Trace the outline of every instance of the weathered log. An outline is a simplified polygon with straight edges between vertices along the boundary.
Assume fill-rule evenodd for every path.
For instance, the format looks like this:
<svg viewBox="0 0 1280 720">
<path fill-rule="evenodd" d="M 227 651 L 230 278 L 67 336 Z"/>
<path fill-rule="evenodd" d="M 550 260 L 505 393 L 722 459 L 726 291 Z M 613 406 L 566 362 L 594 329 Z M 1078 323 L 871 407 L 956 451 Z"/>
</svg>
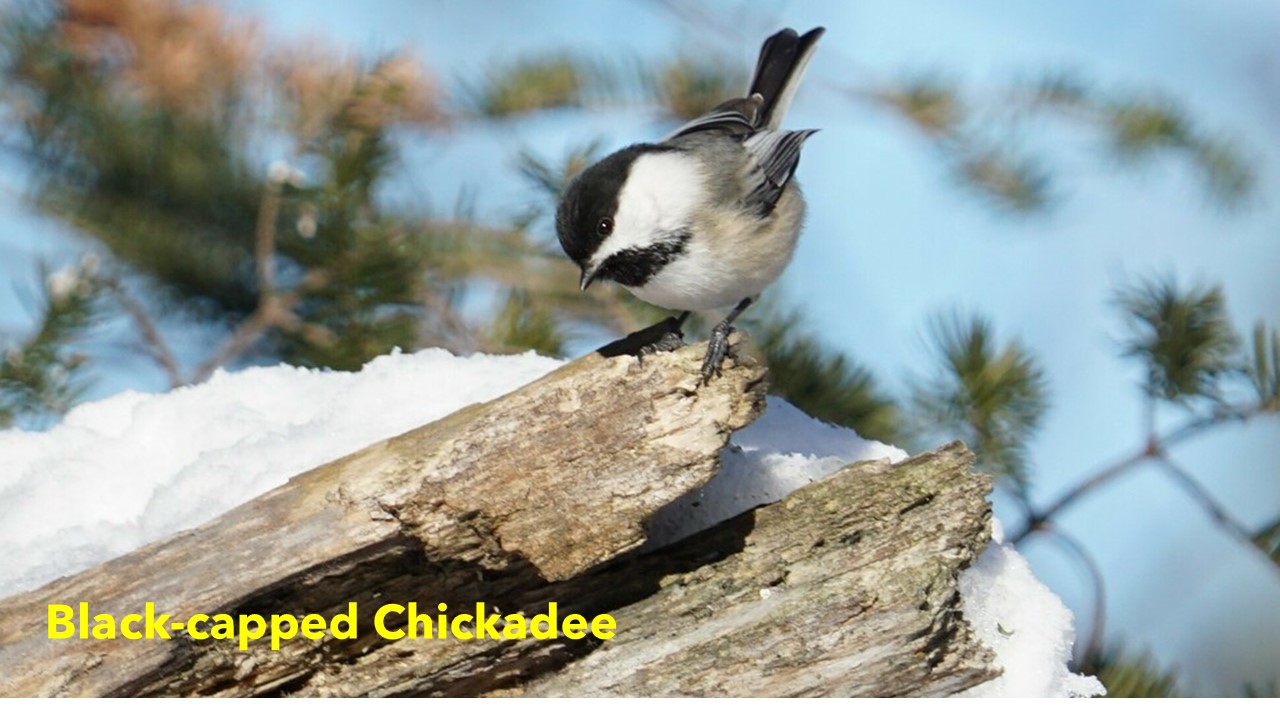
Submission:
<svg viewBox="0 0 1280 720">
<path fill-rule="evenodd" d="M 956 574 L 987 541 L 986 480 L 968 471 L 968 452 L 956 447 L 896 466 L 872 464 L 850 467 L 776 505 L 754 511 L 656 553 L 638 556 L 644 521 L 659 507 L 711 478 L 729 433 L 755 419 L 763 404 L 762 368 L 750 360 L 732 367 L 708 387 L 694 387 L 701 347 L 646 359 L 588 356 L 500 399 L 481 404 L 298 476 L 214 521 L 37 590 L 0 601 L 0 695 L 125 695 L 834 694 L 943 694 L 971 686 L 992 675 L 984 650 L 972 640 L 956 608 Z M 48 605 L 84 601 L 94 615 L 140 612 L 147 601 L 178 620 L 194 613 L 336 615 L 357 602 L 356 638 L 290 639 L 277 652 L 260 640 L 242 651 L 233 640 L 194 640 L 180 632 L 171 640 L 48 639 Z M 388 639 L 371 630 L 376 607 L 413 601 L 429 609 L 442 602 L 455 609 L 484 602 L 497 612 L 541 613 L 554 600 L 566 614 L 613 613 L 620 632 L 611 640 Z"/>
<path fill-rule="evenodd" d="M 974 639 L 959 612 L 958 575 L 985 547 L 990 538 L 989 477 L 971 471 L 972 455 L 957 443 L 894 465 L 883 462 L 854 464 L 787 497 L 641 560 L 620 572 L 658 579 L 662 590 L 612 613 L 622 631 L 601 648 L 558 673 L 536 680 L 523 689 L 529 695 L 912 696 L 952 694 L 994 677 L 991 653 Z M 706 557 L 715 548 L 718 559 Z"/>
</svg>

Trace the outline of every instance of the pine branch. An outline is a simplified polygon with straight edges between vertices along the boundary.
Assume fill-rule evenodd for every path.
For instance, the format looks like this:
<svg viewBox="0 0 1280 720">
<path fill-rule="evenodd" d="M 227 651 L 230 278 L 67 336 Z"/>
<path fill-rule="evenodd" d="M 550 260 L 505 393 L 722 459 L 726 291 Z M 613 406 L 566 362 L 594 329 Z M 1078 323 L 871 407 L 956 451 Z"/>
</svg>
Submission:
<svg viewBox="0 0 1280 720">
<path fill-rule="evenodd" d="M 1199 399 L 1218 402 L 1221 397 L 1220 381 L 1240 371 L 1237 357 L 1239 342 L 1227 315 L 1224 295 L 1220 287 L 1196 287 L 1183 291 L 1174 278 L 1141 279 L 1116 293 L 1115 304 L 1123 310 L 1130 332 L 1124 343 L 1126 356 L 1137 358 L 1146 365 L 1147 377 L 1144 390 L 1156 399 L 1184 404 Z"/>
<path fill-rule="evenodd" d="M 933 380 L 913 382 L 912 401 L 918 434 L 929 439 L 941 433 L 950 433 L 963 439 L 974 451 L 981 466 L 1009 483 L 1017 492 L 1028 483 L 1027 448 L 1047 408 L 1047 380 L 1038 362 L 1016 341 L 997 348 L 989 320 L 979 316 L 967 318 L 954 314 L 934 318 L 932 333 L 938 361 L 937 375 Z"/>
<path fill-rule="evenodd" d="M 1194 417 L 1175 429 L 1147 441 L 1141 449 L 1106 466 L 1073 486 L 1045 509 L 1030 515 L 1026 525 L 1012 536 L 1011 542 L 1019 544 L 1032 534 L 1043 529 L 1049 522 L 1081 500 L 1122 476 L 1127 472 L 1167 452 L 1174 447 L 1226 422 L 1246 422 L 1269 411 L 1258 405 L 1222 406 L 1214 408 L 1212 413 Z"/>
<path fill-rule="evenodd" d="M 502 66 L 490 67 L 481 81 L 463 86 L 462 91 L 467 110 L 481 117 L 500 118 L 553 108 L 581 106 L 586 89 L 593 75 L 585 61 L 561 54 L 532 58 L 528 58 Z"/>
<path fill-rule="evenodd" d="M 1226 314 L 1224 293 L 1216 287 L 1181 290 L 1173 278 L 1142 280 L 1116 294 L 1116 305 L 1125 312 L 1131 334 L 1124 340 L 1125 356 L 1138 358 L 1146 367 L 1143 390 L 1147 399 L 1144 415 L 1147 425 L 1144 446 L 1075 485 L 1042 511 L 1030 513 L 1026 526 L 1012 539 L 1017 544 L 1070 506 L 1150 459 L 1156 461 L 1194 499 L 1217 524 L 1243 543 L 1255 548 L 1255 537 L 1205 490 L 1195 479 L 1170 460 L 1169 451 L 1178 444 L 1228 422 L 1245 422 L 1257 416 L 1277 412 L 1271 380 L 1275 358 L 1280 358 L 1280 337 L 1272 336 L 1273 351 L 1269 356 L 1267 335 L 1261 323 L 1255 330 L 1253 367 L 1238 359 L 1240 344 Z M 1159 436 L 1155 430 L 1155 409 L 1158 401 L 1177 403 L 1184 407 L 1201 407 L 1201 412 L 1172 431 Z M 1224 400 L 1223 379 L 1248 375 L 1258 395 L 1258 402 L 1230 406 Z"/>
<path fill-rule="evenodd" d="M 52 274 L 41 272 L 44 277 L 44 294 L 37 327 L 27 340 L 5 349 L 0 355 L 0 427 L 9 427 L 24 418 L 36 419 L 65 413 L 85 389 L 76 380 L 76 374 L 85 361 L 84 355 L 70 351 L 70 346 L 79 341 L 86 330 L 93 326 L 98 316 L 102 287 L 96 272 L 97 262 L 95 256 L 87 255 L 78 266 L 70 266 Z"/>
<path fill-rule="evenodd" d="M 823 346 L 817 337 L 807 332 L 798 311 L 780 312 L 771 306 L 751 326 L 770 370 L 771 390 L 815 418 L 854 429 L 860 436 L 892 443 L 901 441 L 902 431 L 899 408 L 882 388 L 869 370 L 843 354 Z"/>
<path fill-rule="evenodd" d="M 522 148 L 517 155 L 516 168 L 521 176 L 553 205 L 563 194 L 569 182 L 599 157 L 603 142 L 597 138 L 567 151 L 557 168 L 527 148 Z"/>
<path fill-rule="evenodd" d="M 1254 545 L 1264 552 L 1274 564 L 1280 565 L 1280 516 L 1253 535 L 1251 539 Z"/>
<path fill-rule="evenodd" d="M 1021 212 L 1044 210 L 1053 196 L 1048 163 L 1016 146 L 1017 130 L 1036 120 L 1063 120 L 1093 131 L 1104 139 L 1109 155 L 1131 165 L 1159 156 L 1179 157 L 1199 175 L 1207 198 L 1228 211 L 1242 207 L 1256 194 L 1256 170 L 1231 139 L 1200 132 L 1186 111 L 1170 99 L 1133 92 L 1109 95 L 1095 90 L 1077 76 L 1049 72 L 1029 87 L 1002 88 L 984 98 L 962 88 L 958 82 L 927 75 L 869 85 L 845 93 L 890 110 L 935 144 L 961 184 L 994 201 L 998 207 Z"/>
<path fill-rule="evenodd" d="M 563 355 L 568 338 L 548 308 L 544 307 L 526 292 L 518 290 L 508 291 L 506 301 L 491 326 L 489 334 L 499 351 L 532 349 L 541 354 L 554 357 Z"/>
<path fill-rule="evenodd" d="M 1102 650 L 1085 659 L 1078 669 L 1082 673 L 1096 676 L 1107 689 L 1107 698 L 1159 698 L 1179 696 L 1177 677 L 1173 672 L 1159 669 L 1152 658 L 1146 654 L 1136 655 L 1119 646 L 1108 650 Z"/>
<path fill-rule="evenodd" d="M 1262 406 L 1267 411 L 1280 412 L 1280 332 L 1274 329 L 1269 330 L 1264 323 L 1258 322 L 1255 326 L 1252 340 L 1253 344 L 1253 362 L 1245 369 Z"/>
</svg>

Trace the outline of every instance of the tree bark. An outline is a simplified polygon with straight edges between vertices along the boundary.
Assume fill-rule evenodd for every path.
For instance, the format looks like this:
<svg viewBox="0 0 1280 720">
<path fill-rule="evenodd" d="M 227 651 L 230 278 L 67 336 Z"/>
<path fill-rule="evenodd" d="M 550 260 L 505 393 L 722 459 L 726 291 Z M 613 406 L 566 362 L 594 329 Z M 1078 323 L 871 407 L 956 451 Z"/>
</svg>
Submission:
<svg viewBox="0 0 1280 720">
<path fill-rule="evenodd" d="M 990 652 L 975 640 L 960 615 L 957 577 L 990 540 L 989 479 L 970 470 L 972 455 L 956 443 L 895 465 L 884 462 L 854 464 L 796 492 L 782 502 L 756 510 L 614 572 L 658 579 L 661 590 L 613 612 L 622 631 L 598 650 L 557 673 L 531 682 L 523 691 L 535 695 L 910 696 L 953 694 L 996 676 Z"/>
<path fill-rule="evenodd" d="M 749 360 L 731 366 L 707 387 L 695 386 L 701 347 L 646 358 L 588 356 L 504 397 L 476 406 L 303 474 L 211 522 L 30 592 L 0 601 L 0 694 L 9 695 L 705 695 L 909 695 L 953 693 L 994 676 L 988 652 L 974 641 L 958 612 L 957 574 L 989 540 L 988 480 L 969 469 L 970 455 L 958 445 L 902 463 L 853 465 L 773 506 L 757 509 L 657 552 L 639 556 L 645 521 L 660 507 L 712 478 L 731 432 L 751 422 L 763 410 L 764 368 Z M 196 640 L 179 631 L 169 640 L 48 639 L 49 604 L 88 602 L 90 615 L 141 612 L 148 601 L 177 621 L 195 613 L 335 615 L 357 602 L 356 638 L 291 639 L 274 651 L 261 639 L 242 651 L 233 640 Z M 562 615 L 612 613 L 619 629 L 611 640 L 385 639 L 372 630 L 376 608 L 413 601 L 430 613 L 441 602 L 456 610 L 483 602 L 498 613 L 542 613 L 553 600 Z"/>
</svg>

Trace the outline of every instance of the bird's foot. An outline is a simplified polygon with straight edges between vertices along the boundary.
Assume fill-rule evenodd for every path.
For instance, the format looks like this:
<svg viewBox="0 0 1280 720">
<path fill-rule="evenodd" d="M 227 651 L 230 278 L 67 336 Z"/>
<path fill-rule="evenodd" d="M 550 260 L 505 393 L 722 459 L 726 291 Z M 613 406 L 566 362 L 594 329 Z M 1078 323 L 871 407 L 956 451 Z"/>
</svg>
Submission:
<svg viewBox="0 0 1280 720">
<path fill-rule="evenodd" d="M 642 366 L 647 356 L 662 352 L 670 352 L 679 349 L 685 345 L 682 332 L 677 328 L 673 330 L 667 330 L 655 341 L 639 348 L 636 355 Z"/>
<path fill-rule="evenodd" d="M 630 334 L 599 349 L 598 352 L 606 357 L 613 357 L 621 355 L 635 355 L 643 362 L 644 357 L 659 352 L 665 352 L 677 349 L 684 345 L 682 326 L 688 315 L 687 313 L 680 316 L 669 317 L 653 325 Z"/>
<path fill-rule="evenodd" d="M 702 365 L 699 386 L 707 385 L 712 376 L 720 377 L 722 373 L 722 364 L 731 351 L 728 341 L 729 336 L 735 329 L 727 319 L 714 327 L 708 341 L 708 348 Z"/>
</svg>

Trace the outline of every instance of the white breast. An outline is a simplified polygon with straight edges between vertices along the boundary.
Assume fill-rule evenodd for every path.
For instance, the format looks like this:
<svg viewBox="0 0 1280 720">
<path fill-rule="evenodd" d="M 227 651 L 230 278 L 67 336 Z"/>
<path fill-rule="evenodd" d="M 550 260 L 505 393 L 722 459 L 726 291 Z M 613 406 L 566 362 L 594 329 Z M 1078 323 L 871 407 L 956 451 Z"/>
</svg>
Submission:
<svg viewBox="0 0 1280 720">
<path fill-rule="evenodd" d="M 690 243 L 688 254 L 670 263 L 642 287 L 627 288 L 635 295 L 646 302 L 668 309 L 702 311 L 735 304 L 746 297 L 756 295 L 764 288 L 744 282 L 726 259 L 710 252 L 695 236 Z"/>
<path fill-rule="evenodd" d="M 783 193 L 773 214 L 765 219 L 728 213 L 715 213 L 696 218 L 692 224 L 693 234 L 687 246 L 687 254 L 667 265 L 643 287 L 628 289 L 642 300 L 666 309 L 702 311 L 734 305 L 745 298 L 757 296 L 779 277 L 791 260 L 803 220 L 804 201 L 794 180 Z"/>
</svg>

